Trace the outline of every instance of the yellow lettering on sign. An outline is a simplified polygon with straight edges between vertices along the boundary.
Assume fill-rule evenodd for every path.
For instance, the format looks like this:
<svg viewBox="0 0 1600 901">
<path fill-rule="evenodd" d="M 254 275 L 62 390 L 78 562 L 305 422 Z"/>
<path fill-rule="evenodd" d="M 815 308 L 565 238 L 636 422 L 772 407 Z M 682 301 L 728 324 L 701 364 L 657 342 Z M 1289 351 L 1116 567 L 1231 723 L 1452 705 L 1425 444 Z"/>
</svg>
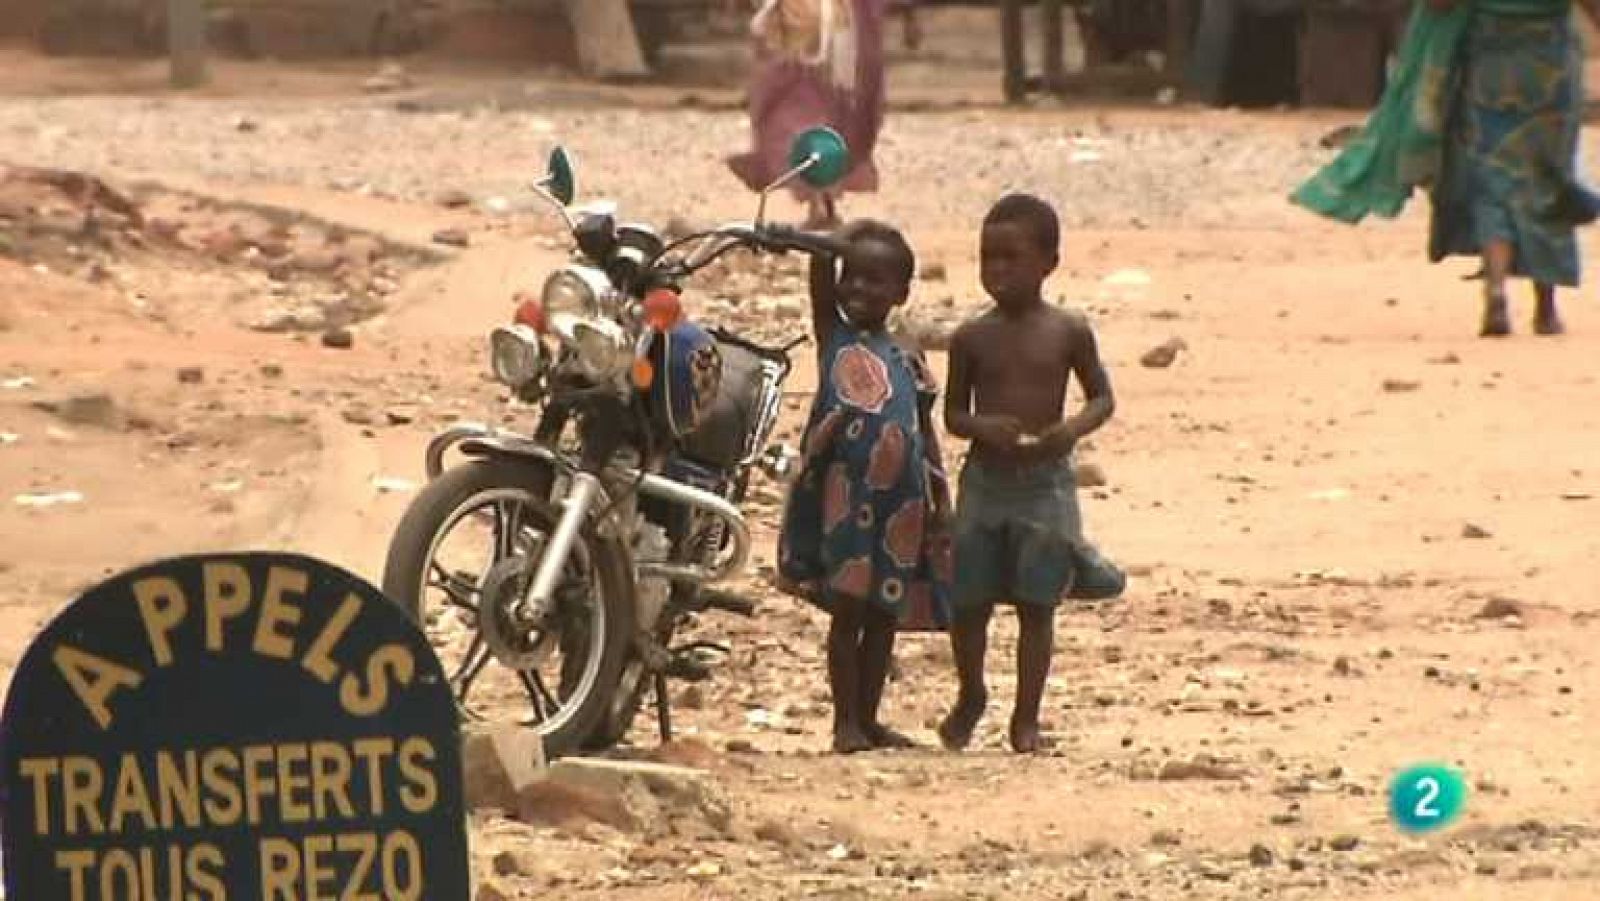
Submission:
<svg viewBox="0 0 1600 901">
<path fill-rule="evenodd" d="M 321 861 L 332 854 L 334 847 L 333 837 L 329 835 L 307 836 L 303 842 L 304 865 L 306 888 L 305 901 L 339 901 L 336 895 L 324 894 L 324 884 L 333 881 L 338 876 L 335 867 L 322 865 Z"/>
<path fill-rule="evenodd" d="M 356 817 L 350 794 L 350 779 L 352 772 L 352 759 L 346 747 L 336 742 L 316 742 L 311 745 L 313 806 L 315 816 L 318 820 L 327 818 L 329 807 L 335 807 L 343 818 L 350 819 Z"/>
<path fill-rule="evenodd" d="M 385 898 L 395 901 L 418 901 L 421 897 L 422 888 L 425 883 L 420 848 L 415 839 L 409 832 L 402 830 L 387 835 L 383 844 L 382 873 Z M 401 869 L 402 861 L 404 865 L 405 880 L 402 886 Z"/>
<path fill-rule="evenodd" d="M 60 772 L 60 762 L 52 758 L 29 758 L 21 761 L 19 768 L 22 776 L 31 782 L 33 790 L 34 824 L 35 834 L 41 836 L 50 834 L 50 794 L 49 790 L 50 780 Z"/>
<path fill-rule="evenodd" d="M 261 771 L 262 764 L 272 764 L 274 757 L 274 749 L 266 744 L 246 747 L 242 755 L 245 787 L 247 822 L 253 826 L 261 824 L 261 802 L 263 798 L 276 793 L 276 780 L 265 775 Z"/>
<path fill-rule="evenodd" d="M 240 764 L 238 755 L 225 747 L 205 752 L 201 763 L 203 783 L 208 794 L 204 804 L 206 816 L 211 825 L 227 827 L 237 824 L 242 814 L 243 804 L 242 796 L 233 776 L 224 775 L 227 771 L 237 774 Z"/>
<path fill-rule="evenodd" d="M 57 851 L 55 855 L 55 864 L 57 868 L 69 872 L 70 888 L 70 898 L 74 901 L 85 901 L 88 895 L 86 876 L 88 870 L 93 866 L 95 859 L 93 850 L 82 849 L 71 851 Z"/>
<path fill-rule="evenodd" d="M 295 626 L 300 620 L 302 612 L 285 597 L 290 593 L 302 595 L 309 585 L 309 577 L 305 572 L 281 567 L 273 567 L 269 570 L 254 640 L 254 650 L 261 655 L 287 660 L 293 656 L 294 644 L 291 638 L 277 630 L 280 625 Z"/>
<path fill-rule="evenodd" d="M 105 831 L 105 827 L 98 808 L 98 803 L 104 787 L 104 774 L 96 761 L 87 757 L 76 756 L 63 758 L 63 816 L 65 832 L 69 835 L 79 835 L 80 827 L 97 836 Z"/>
<path fill-rule="evenodd" d="M 310 750 L 306 744 L 283 744 L 276 748 L 277 758 L 278 795 L 280 800 L 279 810 L 282 821 L 286 823 L 303 823 L 312 819 L 312 810 L 308 797 L 312 783 L 308 767 Z M 297 773 L 297 764 L 305 771 Z"/>
<path fill-rule="evenodd" d="M 121 756 L 114 797 L 110 815 L 110 832 L 119 833 L 123 831 L 125 822 L 130 816 L 136 816 L 142 821 L 144 830 L 153 830 L 157 828 L 155 812 L 138 760 L 133 754 L 129 753 Z"/>
<path fill-rule="evenodd" d="M 100 863 L 99 898 L 105 899 L 140 898 L 140 891 L 137 866 L 131 854 L 122 848 L 114 848 L 107 852 Z M 126 889 L 119 891 L 116 887 L 119 883 L 126 885 Z M 123 876 L 118 879 L 119 872 Z"/>
<path fill-rule="evenodd" d="M 157 780 L 160 818 L 164 829 L 185 828 L 197 828 L 200 824 L 200 772 L 198 756 L 194 750 L 183 751 L 183 767 L 180 773 L 173 754 L 162 750 L 157 757 Z"/>
<path fill-rule="evenodd" d="M 336 847 L 342 853 L 356 852 L 357 856 L 339 901 L 380 901 L 380 895 L 367 889 L 367 885 L 375 868 L 378 846 L 378 838 L 375 833 L 344 834 L 338 837 Z"/>
<path fill-rule="evenodd" d="M 268 838 L 262 840 L 259 847 L 262 888 L 261 895 L 262 901 L 298 901 L 297 884 L 300 874 L 300 856 L 294 844 L 282 838 Z"/>
<path fill-rule="evenodd" d="M 366 764 L 370 798 L 369 813 L 374 816 L 383 816 L 385 807 L 385 797 L 382 760 L 394 753 L 394 741 L 388 738 L 369 738 L 355 741 L 353 747 L 355 754 L 363 759 Z"/>
<path fill-rule="evenodd" d="M 368 660 L 366 668 L 367 684 L 364 688 L 354 673 L 347 674 L 341 684 L 340 703 L 347 712 L 357 716 L 371 716 L 381 712 L 388 702 L 390 678 L 407 687 L 415 676 L 415 660 L 409 648 L 401 644 L 389 644 L 378 648 Z"/>
<path fill-rule="evenodd" d="M 56 647 L 52 655 L 53 662 L 75 694 L 101 729 L 107 729 L 114 719 L 107 703 L 114 693 L 123 688 L 137 688 L 142 682 L 142 675 L 136 671 L 69 645 L 63 644 Z"/>
<path fill-rule="evenodd" d="M 433 809 L 438 799 L 438 788 L 436 780 L 428 765 L 436 761 L 436 753 L 431 743 L 423 737 L 412 737 L 401 743 L 398 758 L 398 765 L 402 776 L 407 784 L 401 787 L 401 801 L 406 810 L 413 814 L 423 814 Z"/>
<path fill-rule="evenodd" d="M 225 866 L 225 859 L 220 849 L 213 845 L 205 843 L 196 846 L 187 859 L 186 870 L 188 881 L 196 892 L 205 893 L 198 898 L 193 895 L 187 896 L 187 901 L 226 901 L 227 896 L 226 889 L 221 879 L 221 872 Z"/>
<path fill-rule="evenodd" d="M 203 565 L 203 578 L 205 586 L 205 601 L 206 647 L 208 651 L 217 652 L 222 650 L 225 644 L 223 630 L 225 623 L 244 614 L 251 603 L 251 583 L 247 571 L 239 564 L 220 562 L 209 562 Z"/>
<path fill-rule="evenodd" d="M 309 648 L 302 662 L 303 667 L 324 684 L 332 684 L 341 669 L 331 658 L 331 652 L 359 614 L 362 603 L 358 596 L 352 593 L 346 595 L 338 608 Z"/>
<path fill-rule="evenodd" d="M 169 577 L 148 577 L 135 582 L 132 588 L 154 659 L 158 667 L 168 667 L 174 660 L 169 634 L 185 619 L 188 609 L 188 602 L 179 584 Z"/>
</svg>

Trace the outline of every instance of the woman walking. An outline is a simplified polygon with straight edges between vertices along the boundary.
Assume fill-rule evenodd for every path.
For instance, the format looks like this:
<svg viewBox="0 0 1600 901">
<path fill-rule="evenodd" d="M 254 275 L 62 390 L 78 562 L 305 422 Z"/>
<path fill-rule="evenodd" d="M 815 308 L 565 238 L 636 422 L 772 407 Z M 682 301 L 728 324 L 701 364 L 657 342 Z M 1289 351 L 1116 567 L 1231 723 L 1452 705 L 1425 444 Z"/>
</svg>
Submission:
<svg viewBox="0 0 1600 901">
<path fill-rule="evenodd" d="M 1390 218 L 1399 213 L 1414 187 L 1428 187 L 1432 206 L 1428 257 L 1435 262 L 1452 255 L 1480 256 L 1485 295 L 1479 334 L 1500 337 L 1512 332 L 1505 284 L 1512 277 L 1531 279 L 1535 290 L 1534 332 L 1546 336 L 1564 331 L 1556 302 L 1556 287 L 1577 287 L 1581 275 L 1574 229 L 1593 220 L 1600 204 L 1577 180 L 1576 167 L 1584 92 L 1582 41 L 1572 14 L 1575 2 L 1600 23 L 1600 0 L 1420 0 L 1400 53 L 1399 64 L 1380 105 L 1360 137 L 1294 194 L 1294 201 L 1318 213 L 1354 223 L 1370 212 Z"/>
<path fill-rule="evenodd" d="M 795 181 L 792 191 L 808 206 L 807 229 L 833 229 L 841 223 L 836 200 L 844 191 L 871 192 L 878 188 L 878 173 L 872 157 L 883 118 L 885 94 L 883 31 L 889 8 L 908 4 L 891 0 L 764 0 L 751 25 L 756 48 L 756 66 L 749 94 L 749 113 L 754 136 L 751 150 L 727 159 L 731 170 L 753 191 L 761 190 L 788 170 L 788 148 L 795 134 L 815 126 L 828 126 L 841 133 L 849 146 L 852 168 L 845 178 L 825 192 Z"/>
</svg>

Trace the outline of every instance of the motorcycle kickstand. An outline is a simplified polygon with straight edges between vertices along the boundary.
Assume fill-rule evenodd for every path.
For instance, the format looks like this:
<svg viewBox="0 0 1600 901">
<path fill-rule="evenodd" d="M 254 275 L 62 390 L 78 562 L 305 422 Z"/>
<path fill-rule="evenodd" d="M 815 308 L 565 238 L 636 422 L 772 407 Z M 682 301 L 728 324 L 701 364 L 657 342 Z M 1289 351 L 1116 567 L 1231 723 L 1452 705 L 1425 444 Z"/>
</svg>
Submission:
<svg viewBox="0 0 1600 901">
<path fill-rule="evenodd" d="M 672 729 L 670 707 L 666 675 L 659 671 L 654 674 L 654 690 L 656 702 L 658 727 L 662 744 L 670 743 L 672 739 Z"/>
</svg>

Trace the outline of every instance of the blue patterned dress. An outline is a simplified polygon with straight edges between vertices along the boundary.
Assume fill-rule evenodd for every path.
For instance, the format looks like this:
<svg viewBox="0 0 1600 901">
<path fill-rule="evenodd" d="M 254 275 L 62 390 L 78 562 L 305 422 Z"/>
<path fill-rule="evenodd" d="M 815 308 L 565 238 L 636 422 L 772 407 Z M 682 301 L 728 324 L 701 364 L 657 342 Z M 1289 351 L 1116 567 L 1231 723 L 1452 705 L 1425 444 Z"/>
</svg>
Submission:
<svg viewBox="0 0 1600 901">
<path fill-rule="evenodd" d="M 859 330 L 841 321 L 821 353 L 818 388 L 802 444 L 803 464 L 787 501 L 779 543 L 779 580 L 781 588 L 828 611 L 835 596 L 859 598 L 894 617 L 903 631 L 942 631 L 949 623 L 950 546 L 947 534 L 928 528 L 932 499 L 949 497 L 931 411 L 938 390 L 924 359 L 902 348 L 885 332 Z"/>
</svg>

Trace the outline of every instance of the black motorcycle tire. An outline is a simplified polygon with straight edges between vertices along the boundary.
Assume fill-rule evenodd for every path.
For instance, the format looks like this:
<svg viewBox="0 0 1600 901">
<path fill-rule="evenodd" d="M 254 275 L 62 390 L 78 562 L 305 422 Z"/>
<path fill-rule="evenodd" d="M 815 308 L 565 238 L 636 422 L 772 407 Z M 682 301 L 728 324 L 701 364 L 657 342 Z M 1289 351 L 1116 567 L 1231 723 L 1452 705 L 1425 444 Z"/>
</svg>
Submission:
<svg viewBox="0 0 1600 901">
<path fill-rule="evenodd" d="M 646 695 L 653 692 L 656 686 L 654 673 L 642 670 L 632 690 L 615 704 L 609 705 L 584 745 L 586 752 L 595 752 L 613 747 L 621 743 L 631 730 L 643 705 Z M 742 505 L 748 492 L 751 470 L 745 469 L 738 477 L 728 498 L 734 505 Z M 673 600 L 676 605 L 689 606 L 694 592 L 699 590 L 697 586 L 680 585 L 673 588 Z M 668 627 L 657 634 L 657 641 L 664 645 L 670 644 L 674 623 L 670 623 Z M 642 668 L 642 663 L 635 659 L 629 665 Z M 680 593 L 689 594 L 690 598 L 679 598 Z"/>
<path fill-rule="evenodd" d="M 538 464 L 491 458 L 471 461 L 448 470 L 422 488 L 403 516 L 390 543 L 383 576 L 383 592 L 420 626 L 424 623 L 421 592 L 436 534 L 476 497 L 494 489 L 514 488 L 526 491 L 525 510 L 535 527 L 553 531 L 560 514 L 559 506 L 544 499 L 549 477 L 538 471 Z M 598 749 L 584 740 L 603 722 L 617 690 L 630 652 L 634 615 L 627 593 L 630 585 L 625 561 L 588 527 L 578 537 L 586 545 L 601 592 L 606 633 L 602 640 L 601 660 L 593 688 L 561 727 L 542 736 L 547 760 Z"/>
</svg>

